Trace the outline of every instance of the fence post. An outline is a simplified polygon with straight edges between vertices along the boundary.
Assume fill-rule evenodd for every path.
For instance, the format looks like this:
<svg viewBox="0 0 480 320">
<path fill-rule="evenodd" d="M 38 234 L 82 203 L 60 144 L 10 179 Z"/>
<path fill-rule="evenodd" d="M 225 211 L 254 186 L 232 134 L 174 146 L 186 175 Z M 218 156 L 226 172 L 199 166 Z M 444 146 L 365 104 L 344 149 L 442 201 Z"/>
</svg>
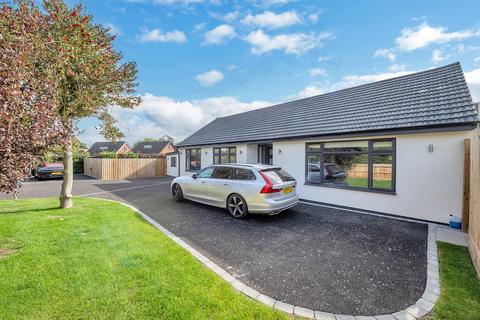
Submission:
<svg viewBox="0 0 480 320">
<path fill-rule="evenodd" d="M 471 139 L 464 139 L 464 163 L 463 192 L 462 215 L 462 231 L 468 232 L 469 221 L 470 201 L 470 156 L 471 150 L 470 152 Z"/>
</svg>

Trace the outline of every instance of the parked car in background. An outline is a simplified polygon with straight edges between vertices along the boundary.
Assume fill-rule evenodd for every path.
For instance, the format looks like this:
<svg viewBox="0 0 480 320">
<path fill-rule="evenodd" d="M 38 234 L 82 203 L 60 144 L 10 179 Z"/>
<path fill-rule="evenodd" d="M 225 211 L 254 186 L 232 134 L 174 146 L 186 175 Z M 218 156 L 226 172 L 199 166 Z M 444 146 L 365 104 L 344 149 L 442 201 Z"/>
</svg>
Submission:
<svg viewBox="0 0 480 320">
<path fill-rule="evenodd" d="M 51 179 L 63 179 L 64 167 L 62 163 L 47 163 L 42 166 L 36 169 L 35 176 L 38 180 Z"/>
<path fill-rule="evenodd" d="M 190 176 L 179 177 L 173 180 L 171 186 L 172 195 L 176 201 L 187 199 L 227 209 L 234 218 L 244 218 L 250 213 L 273 215 L 295 206 L 299 199 L 296 190 L 297 181 L 292 176 L 279 167 L 259 164 L 254 165 L 248 164 L 225 164 L 223 165 L 215 165 L 207 167 Z"/>
<path fill-rule="evenodd" d="M 324 183 L 335 183 L 337 184 L 346 182 L 346 173 L 334 164 L 328 163 L 324 163 Z M 308 169 L 309 181 L 316 181 L 320 182 L 321 180 L 320 170 L 321 166 L 317 163 L 308 163 Z"/>
</svg>

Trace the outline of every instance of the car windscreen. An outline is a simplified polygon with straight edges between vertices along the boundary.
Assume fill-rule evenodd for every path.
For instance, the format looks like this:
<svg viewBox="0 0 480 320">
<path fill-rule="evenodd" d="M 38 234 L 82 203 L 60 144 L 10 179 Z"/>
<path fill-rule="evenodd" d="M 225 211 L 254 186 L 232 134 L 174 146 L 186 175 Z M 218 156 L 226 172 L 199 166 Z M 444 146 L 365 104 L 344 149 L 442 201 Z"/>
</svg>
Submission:
<svg viewBox="0 0 480 320">
<path fill-rule="evenodd" d="M 295 181 L 295 178 L 285 171 L 281 169 L 277 168 L 273 169 L 262 170 L 262 173 L 264 173 L 266 177 L 270 180 L 272 184 L 279 184 L 285 182 L 291 181 Z"/>
</svg>

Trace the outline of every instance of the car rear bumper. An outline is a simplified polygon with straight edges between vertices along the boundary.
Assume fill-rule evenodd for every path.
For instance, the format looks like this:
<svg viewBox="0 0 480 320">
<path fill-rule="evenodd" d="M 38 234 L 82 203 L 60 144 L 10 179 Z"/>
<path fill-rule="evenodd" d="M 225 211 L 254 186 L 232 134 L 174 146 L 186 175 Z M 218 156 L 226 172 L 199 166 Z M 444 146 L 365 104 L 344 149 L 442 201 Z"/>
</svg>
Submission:
<svg viewBox="0 0 480 320">
<path fill-rule="evenodd" d="M 296 194 L 295 196 L 282 200 L 277 200 L 266 198 L 262 201 L 253 203 L 248 205 L 250 214 L 251 213 L 258 214 L 263 214 L 272 215 L 280 213 L 280 212 L 291 208 L 297 205 L 299 201 L 299 196 Z M 248 200 L 247 203 L 248 204 Z"/>
</svg>

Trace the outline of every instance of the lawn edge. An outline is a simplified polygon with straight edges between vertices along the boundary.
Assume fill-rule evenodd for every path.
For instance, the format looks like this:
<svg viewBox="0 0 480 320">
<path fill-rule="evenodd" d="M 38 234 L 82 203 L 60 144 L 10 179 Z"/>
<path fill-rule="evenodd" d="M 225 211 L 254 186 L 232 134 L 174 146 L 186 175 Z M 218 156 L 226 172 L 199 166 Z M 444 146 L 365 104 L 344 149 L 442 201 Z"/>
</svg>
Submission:
<svg viewBox="0 0 480 320">
<path fill-rule="evenodd" d="M 129 208 L 139 215 L 145 220 L 183 248 L 204 265 L 215 273 L 228 283 L 237 291 L 256 301 L 268 306 L 284 312 L 290 315 L 295 315 L 310 319 L 325 320 L 340 320 L 344 319 L 359 320 L 367 319 L 384 320 L 413 320 L 421 318 L 432 310 L 439 297 L 440 293 L 439 266 L 437 244 L 437 225 L 430 223 L 428 225 L 427 248 L 427 277 L 426 286 L 423 294 L 414 305 L 394 313 L 374 316 L 359 316 L 336 314 L 313 310 L 306 308 L 282 302 L 263 294 L 241 282 L 229 273 L 167 229 L 136 207 L 127 203 L 121 201 L 109 199 L 90 197 L 85 197 L 91 199 L 117 203 Z"/>
</svg>

